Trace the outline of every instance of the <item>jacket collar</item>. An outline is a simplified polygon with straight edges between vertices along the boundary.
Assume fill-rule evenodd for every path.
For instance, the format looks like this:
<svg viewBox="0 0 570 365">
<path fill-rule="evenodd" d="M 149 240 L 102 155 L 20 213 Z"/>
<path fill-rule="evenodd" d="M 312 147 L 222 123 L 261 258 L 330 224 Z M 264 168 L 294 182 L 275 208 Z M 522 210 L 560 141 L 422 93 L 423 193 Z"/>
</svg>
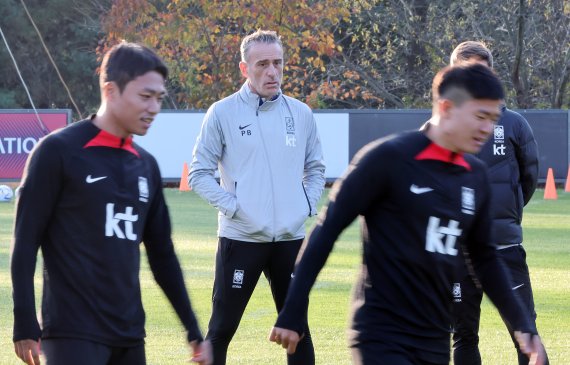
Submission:
<svg viewBox="0 0 570 365">
<path fill-rule="evenodd" d="M 453 152 L 447 149 L 432 142 L 430 142 L 427 147 L 415 156 L 415 160 L 436 160 L 457 165 L 462 167 L 469 171 L 471 170 L 471 166 L 465 159 L 463 153 L 459 153 Z"/>
<path fill-rule="evenodd" d="M 133 141 L 133 137 L 123 138 L 116 136 L 105 131 L 100 129 L 96 126 L 92 122 L 96 114 L 90 115 L 91 126 L 97 131 L 96 135 L 85 144 L 82 148 L 97 147 L 107 147 L 121 149 L 125 150 L 139 157 L 141 156 L 138 151 L 134 148 Z"/>
<path fill-rule="evenodd" d="M 282 96 L 281 89 L 279 92 L 273 99 L 269 100 L 265 100 L 258 95 L 251 91 L 251 89 L 248 84 L 247 80 L 242 86 L 238 93 L 244 102 L 249 105 L 256 110 L 269 110 L 279 103 Z"/>
</svg>

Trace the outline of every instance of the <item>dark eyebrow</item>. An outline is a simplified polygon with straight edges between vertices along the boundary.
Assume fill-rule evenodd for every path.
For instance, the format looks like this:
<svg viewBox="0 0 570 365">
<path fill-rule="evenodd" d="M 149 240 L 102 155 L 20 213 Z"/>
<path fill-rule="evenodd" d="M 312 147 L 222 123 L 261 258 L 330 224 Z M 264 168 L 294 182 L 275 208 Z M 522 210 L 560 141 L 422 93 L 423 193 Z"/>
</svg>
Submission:
<svg viewBox="0 0 570 365">
<path fill-rule="evenodd" d="M 256 62 L 257 64 L 262 63 L 272 62 L 279 61 L 283 62 L 283 59 L 281 58 L 277 58 L 279 59 L 266 59 L 260 60 Z"/>
<path fill-rule="evenodd" d="M 164 90 L 158 91 L 158 90 L 150 88 L 143 88 L 143 92 L 149 93 L 155 95 L 165 96 L 168 93 Z"/>
<path fill-rule="evenodd" d="M 491 112 L 483 110 L 478 110 L 478 113 L 480 113 L 488 117 L 493 117 L 497 119 L 501 117 L 502 113 L 498 112 L 500 113 Z"/>
</svg>

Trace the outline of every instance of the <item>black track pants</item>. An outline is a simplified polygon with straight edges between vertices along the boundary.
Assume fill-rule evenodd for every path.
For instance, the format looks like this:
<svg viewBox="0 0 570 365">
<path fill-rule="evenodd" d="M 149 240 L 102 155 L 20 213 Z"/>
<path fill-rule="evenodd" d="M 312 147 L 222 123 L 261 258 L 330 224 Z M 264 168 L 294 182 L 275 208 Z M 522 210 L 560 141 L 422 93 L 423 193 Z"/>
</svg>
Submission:
<svg viewBox="0 0 570 365">
<path fill-rule="evenodd" d="M 87 365 L 146 365 L 144 344 L 142 340 L 140 345 L 132 347 L 114 347 L 86 340 L 67 338 L 57 338 L 55 339 L 42 339 L 41 346 L 42 351 L 45 356 L 47 365 L 74 365 L 78 364 Z"/>
<path fill-rule="evenodd" d="M 455 365 L 481 365 L 481 359 L 478 346 L 479 340 L 480 307 L 483 292 L 477 287 L 465 269 L 460 282 L 461 288 L 461 302 L 454 302 L 453 309 L 453 356 Z M 532 315 L 531 321 L 536 322 L 536 314 L 534 306 L 533 296 L 528 267 L 526 263 L 526 253 L 521 244 L 497 251 L 511 277 L 514 290 Z M 528 364 L 529 358 L 519 351 L 518 344 L 514 338 L 514 331 L 506 325 L 518 354 L 518 365 Z"/>
<path fill-rule="evenodd" d="M 352 364 L 355 365 L 448 365 L 448 361 L 439 363 L 431 362 L 421 359 L 416 350 L 396 343 L 390 343 L 379 341 L 369 341 L 353 346 L 351 350 L 352 356 Z"/>
<path fill-rule="evenodd" d="M 209 324 L 206 338 L 211 341 L 214 355 L 214 365 L 224 365 L 229 344 L 237 329 L 248 302 L 263 271 L 269 282 L 277 312 L 283 307 L 291 277 L 302 240 L 260 243 L 238 241 L 220 237 L 218 244 L 218 250 L 216 256 L 216 268 L 213 292 L 213 309 Z M 307 324 L 306 333 L 302 341 L 298 344 L 296 353 L 288 357 L 288 365 L 314 365 L 314 349 Z"/>
</svg>

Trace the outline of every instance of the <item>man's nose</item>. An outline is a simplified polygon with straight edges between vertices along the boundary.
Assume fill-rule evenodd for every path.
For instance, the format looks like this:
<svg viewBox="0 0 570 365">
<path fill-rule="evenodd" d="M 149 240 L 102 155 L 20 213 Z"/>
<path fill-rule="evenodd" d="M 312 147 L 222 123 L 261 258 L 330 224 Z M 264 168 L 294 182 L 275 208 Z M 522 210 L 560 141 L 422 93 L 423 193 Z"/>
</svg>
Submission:
<svg viewBox="0 0 570 365">
<path fill-rule="evenodd" d="M 269 76 L 273 76 L 277 75 L 277 67 L 275 65 L 271 64 L 267 69 L 267 73 Z"/>
<path fill-rule="evenodd" d="M 488 119 L 484 124 L 484 130 L 486 135 L 490 135 L 493 131 L 494 130 L 495 122 L 494 120 Z"/>
<path fill-rule="evenodd" d="M 160 112 L 161 108 L 161 101 L 154 98 L 151 98 L 151 99 L 149 102 L 148 110 L 150 113 L 157 114 Z"/>
</svg>

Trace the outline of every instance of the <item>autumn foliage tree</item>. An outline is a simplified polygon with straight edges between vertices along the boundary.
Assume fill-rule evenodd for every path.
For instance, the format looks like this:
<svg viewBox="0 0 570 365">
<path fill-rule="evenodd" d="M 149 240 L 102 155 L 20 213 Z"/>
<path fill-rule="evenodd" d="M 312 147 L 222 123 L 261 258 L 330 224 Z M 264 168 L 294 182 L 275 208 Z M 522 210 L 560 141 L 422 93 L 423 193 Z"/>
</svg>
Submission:
<svg viewBox="0 0 570 365">
<path fill-rule="evenodd" d="M 172 72 L 169 89 L 174 97 L 174 105 L 183 108 L 206 108 L 213 102 L 235 91 L 243 81 L 237 66 L 240 60 L 239 45 L 242 37 L 260 28 L 275 30 L 282 36 L 285 47 L 285 74 L 283 90 L 317 108 L 429 108 L 431 80 L 436 72 L 448 62 L 451 51 L 460 42 L 466 40 L 484 41 L 493 51 L 496 60 L 495 67 L 507 89 L 507 103 L 516 108 L 550 107 L 563 108 L 570 98 L 567 85 L 570 81 L 570 7 L 565 0 L 472 1 L 468 0 L 305 0 L 296 1 L 242 0 L 227 1 L 214 0 L 117 0 L 104 18 L 103 25 L 107 35 L 101 44 L 100 53 L 120 39 L 142 42 L 156 49 L 169 65 Z"/>
<path fill-rule="evenodd" d="M 96 111 L 100 101 L 97 77 L 93 71 L 98 65 L 94 50 L 101 36 L 99 16 L 111 6 L 111 0 L 69 0 L 27 1 L 0 0 L 0 24 L 7 43 L 11 50 L 14 62 L 0 36 L 0 109 L 32 108 L 32 104 L 38 108 L 68 108 L 73 110 L 73 119 L 78 119 Z M 16 70 L 16 64 L 30 93 L 32 103 Z M 54 65 L 58 66 L 60 75 L 56 72 Z M 46 49 L 50 52 L 53 62 L 49 58 Z M 64 90 L 66 85 L 69 91 Z"/>
<path fill-rule="evenodd" d="M 100 54 L 121 39 L 141 42 L 152 47 L 165 59 L 171 71 L 169 89 L 176 107 L 185 108 L 207 108 L 215 101 L 232 93 L 240 87 L 243 80 L 238 68 L 240 57 L 239 48 L 242 37 L 258 29 L 276 30 L 282 38 L 285 50 L 285 75 L 282 87 L 286 93 L 304 100 L 323 83 L 326 61 L 340 50 L 334 39 L 335 29 L 343 19 L 348 21 L 349 11 L 344 2 L 336 0 L 314 1 L 276 1 L 265 0 L 243 1 L 197 0 L 148 1 L 144 0 L 122 0 L 115 3 L 104 19 L 103 27 L 108 33 L 99 50 Z"/>
<path fill-rule="evenodd" d="M 238 69 L 240 40 L 246 35 L 260 28 L 277 30 L 285 44 L 285 75 L 283 90 L 317 108 L 430 108 L 430 83 L 436 71 L 449 62 L 449 54 L 458 43 L 465 40 L 483 40 L 493 51 L 496 71 L 505 84 L 507 104 L 513 108 L 568 108 L 570 101 L 570 3 L 566 0 L 350 0 L 277 0 L 214 0 L 37 0 L 27 1 L 30 12 L 82 113 L 95 112 L 99 102 L 97 75 L 93 71 L 105 50 L 121 39 L 142 42 L 156 49 L 169 65 L 171 72 L 166 108 L 206 108 L 213 102 L 235 91 L 243 81 Z M 0 0 L 0 17 L 4 22 L 2 27 L 37 107 L 71 107 L 71 103 L 21 6 L 10 0 Z M 0 45 L 0 108 L 32 107 L 6 49 Z"/>
<path fill-rule="evenodd" d="M 320 96 L 331 107 L 392 108 L 430 108 L 430 86 L 434 73 L 449 62 L 449 55 L 455 46 L 465 40 L 483 41 L 491 48 L 495 59 L 495 70 L 504 82 L 507 93 L 507 104 L 514 108 L 564 108 L 570 101 L 568 86 L 570 82 L 570 2 L 566 0 L 520 0 L 514 1 L 498 0 L 352 0 L 350 21 L 341 24 L 334 36 L 343 51 L 334 54 L 326 66 L 330 83 L 322 86 Z M 345 98 L 354 94 L 356 98 Z"/>
</svg>

